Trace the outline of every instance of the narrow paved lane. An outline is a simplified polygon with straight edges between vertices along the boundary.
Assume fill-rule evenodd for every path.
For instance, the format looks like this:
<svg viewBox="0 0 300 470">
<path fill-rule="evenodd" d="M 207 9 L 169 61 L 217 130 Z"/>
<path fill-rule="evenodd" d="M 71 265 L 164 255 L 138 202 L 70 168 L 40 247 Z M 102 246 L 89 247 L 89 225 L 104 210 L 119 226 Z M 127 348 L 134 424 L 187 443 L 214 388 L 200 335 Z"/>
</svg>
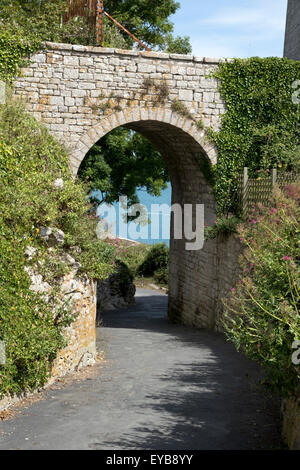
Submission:
<svg viewBox="0 0 300 470">
<path fill-rule="evenodd" d="M 0 424 L 0 449 L 158 449 L 162 450 L 223 449 L 263 449 L 280 448 L 281 444 L 279 428 L 278 404 L 262 391 L 256 382 L 259 377 L 257 367 L 235 352 L 231 344 L 225 342 L 222 335 L 169 324 L 166 317 L 167 297 L 152 291 L 138 290 L 136 306 L 126 311 L 120 311 L 103 315 L 103 326 L 98 333 L 99 349 L 106 351 L 106 363 L 95 378 L 68 386 L 60 390 L 48 391 L 45 399 L 30 406 L 14 419 Z"/>
</svg>

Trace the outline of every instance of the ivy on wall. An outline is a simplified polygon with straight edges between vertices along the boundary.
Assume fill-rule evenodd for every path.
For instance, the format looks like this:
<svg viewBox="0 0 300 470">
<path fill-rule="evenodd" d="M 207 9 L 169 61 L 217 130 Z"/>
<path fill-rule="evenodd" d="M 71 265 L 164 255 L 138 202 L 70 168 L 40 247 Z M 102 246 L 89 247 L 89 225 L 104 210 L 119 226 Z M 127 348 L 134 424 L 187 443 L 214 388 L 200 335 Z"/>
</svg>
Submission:
<svg viewBox="0 0 300 470">
<path fill-rule="evenodd" d="M 247 166 L 251 177 L 255 175 L 258 169 L 279 168 L 286 170 L 298 170 L 300 161 L 300 105 L 294 104 L 292 97 L 295 90 L 292 86 L 295 81 L 300 79 L 300 63 L 281 58 L 259 58 L 255 57 L 248 59 L 235 59 L 230 62 L 221 63 L 216 76 L 220 82 L 220 93 L 225 102 L 227 110 L 222 117 L 222 128 L 218 133 L 210 129 L 208 133 L 211 140 L 215 143 L 218 153 L 218 162 L 211 170 L 210 180 L 212 179 L 219 214 L 223 215 L 235 210 L 237 191 L 237 176 L 242 173 L 244 167 Z"/>
<path fill-rule="evenodd" d="M 10 25 L 0 25 L 0 79 L 11 84 L 20 66 L 24 65 L 24 57 L 28 57 L 42 46 L 38 37 L 25 35 L 21 29 L 16 29 Z"/>
</svg>

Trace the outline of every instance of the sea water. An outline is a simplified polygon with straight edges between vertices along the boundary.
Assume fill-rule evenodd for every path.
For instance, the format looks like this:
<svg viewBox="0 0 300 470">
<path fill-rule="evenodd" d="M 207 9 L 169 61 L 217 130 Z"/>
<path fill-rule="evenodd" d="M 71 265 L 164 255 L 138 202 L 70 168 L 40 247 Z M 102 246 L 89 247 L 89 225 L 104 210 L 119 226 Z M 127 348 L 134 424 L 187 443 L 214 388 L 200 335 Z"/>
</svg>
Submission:
<svg viewBox="0 0 300 470">
<path fill-rule="evenodd" d="M 163 191 L 159 197 L 150 196 L 144 188 L 137 191 L 140 202 L 147 210 L 147 218 L 143 220 L 149 220 L 149 223 L 139 224 L 135 224 L 135 222 L 131 222 L 121 229 L 119 218 L 119 203 L 113 204 L 114 214 L 110 211 L 108 207 L 101 205 L 98 210 L 98 215 L 106 221 L 108 226 L 116 235 L 116 237 L 125 238 L 148 244 L 153 244 L 163 242 L 169 245 L 170 235 L 170 217 L 171 195 L 171 185 L 169 182 L 167 189 Z M 158 212 L 157 207 L 152 206 L 158 205 L 162 206 Z M 134 237 L 130 235 L 135 232 Z"/>
</svg>

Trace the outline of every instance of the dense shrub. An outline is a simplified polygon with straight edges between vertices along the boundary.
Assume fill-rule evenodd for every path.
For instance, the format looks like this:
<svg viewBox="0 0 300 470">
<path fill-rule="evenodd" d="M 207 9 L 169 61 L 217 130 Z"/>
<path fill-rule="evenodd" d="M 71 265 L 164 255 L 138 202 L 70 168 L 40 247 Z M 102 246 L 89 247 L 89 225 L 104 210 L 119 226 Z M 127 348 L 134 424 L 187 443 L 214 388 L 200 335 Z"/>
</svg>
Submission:
<svg viewBox="0 0 300 470">
<path fill-rule="evenodd" d="M 132 284 L 134 278 L 127 264 L 119 260 L 116 261 L 117 274 L 119 281 L 120 290 L 123 296 L 125 297 L 127 293 L 128 287 L 128 286 Z"/>
<path fill-rule="evenodd" d="M 0 339 L 6 343 L 7 363 L 0 367 L 0 397 L 7 393 L 18 393 L 44 384 L 49 374 L 52 362 L 58 351 L 64 344 L 63 328 L 75 320 L 68 305 L 58 302 L 60 287 L 59 278 L 71 268 L 62 261 L 62 254 L 68 250 L 81 264 L 80 272 L 95 278 L 104 278 L 113 271 L 115 248 L 95 238 L 97 218 L 89 214 L 86 202 L 86 190 L 81 184 L 74 180 L 68 167 L 68 157 L 66 152 L 48 133 L 46 129 L 25 112 L 21 104 L 15 103 L 8 99 L 7 105 L 0 106 L 0 303 Z M 38 265 L 44 281 L 49 281 L 52 287 L 47 299 L 29 289 L 31 282 L 25 268 L 29 266 L 33 269 Z M 65 234 L 64 246 L 52 248 L 50 252 L 46 243 L 41 240 L 40 233 L 42 227 L 49 227 L 62 230 Z M 30 261 L 25 255 L 25 251 L 29 246 L 37 250 Z M 57 178 L 63 179 L 64 184 L 63 189 L 55 188 L 54 183 Z"/>
<path fill-rule="evenodd" d="M 128 266 L 133 277 L 136 277 L 137 273 L 138 273 L 139 267 L 145 259 L 150 249 L 150 245 L 145 245 L 147 244 L 142 243 L 131 245 L 126 244 L 126 242 L 121 243 L 117 241 L 118 251 L 118 258 L 122 261 Z"/>
<path fill-rule="evenodd" d="M 228 336 L 235 344 L 237 348 L 242 350 L 252 359 L 256 360 L 264 367 L 268 374 L 270 385 L 280 391 L 283 396 L 300 396 L 300 367 L 292 363 L 293 342 L 300 339 L 300 273 L 299 269 L 300 249 L 300 230 L 299 223 L 300 209 L 299 205 L 300 197 L 300 183 L 286 188 L 285 194 L 277 188 L 274 194 L 271 206 L 264 206 L 254 207 L 247 220 L 239 228 L 239 234 L 242 242 L 245 246 L 245 251 L 241 259 L 242 274 L 238 283 L 233 289 L 229 300 L 224 300 L 226 314 L 225 319 L 225 325 Z"/>
<path fill-rule="evenodd" d="M 163 269 L 168 267 L 169 259 L 169 249 L 167 245 L 163 243 L 159 243 L 152 246 L 151 247 L 144 260 L 138 269 L 138 274 L 145 276 L 153 276 L 156 271 Z"/>
<path fill-rule="evenodd" d="M 142 277 L 147 277 L 152 278 L 159 284 L 168 285 L 169 257 L 169 248 L 163 243 L 155 245 L 139 244 L 129 245 L 123 241 L 118 240 L 109 242 L 117 247 L 117 258 L 126 264 L 132 276 L 132 279 Z"/>
<path fill-rule="evenodd" d="M 167 285 L 168 285 L 169 275 L 169 268 L 168 267 L 162 268 L 154 272 L 154 279 L 158 284 Z"/>
</svg>

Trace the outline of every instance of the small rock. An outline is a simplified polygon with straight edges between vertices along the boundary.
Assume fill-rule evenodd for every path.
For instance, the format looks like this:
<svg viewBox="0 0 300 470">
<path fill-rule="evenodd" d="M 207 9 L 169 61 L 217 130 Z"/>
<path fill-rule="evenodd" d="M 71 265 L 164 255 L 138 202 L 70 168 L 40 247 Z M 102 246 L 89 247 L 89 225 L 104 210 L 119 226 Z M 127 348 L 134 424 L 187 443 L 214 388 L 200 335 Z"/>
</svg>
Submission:
<svg viewBox="0 0 300 470">
<path fill-rule="evenodd" d="M 59 178 L 55 180 L 53 186 L 54 188 L 59 189 L 63 189 L 64 187 L 64 182 L 62 178 Z"/>
<path fill-rule="evenodd" d="M 78 281 L 74 279 L 73 279 L 66 281 L 62 284 L 61 289 L 64 294 L 69 294 L 77 292 L 80 292 L 81 288 L 81 283 Z"/>
<path fill-rule="evenodd" d="M 94 354 L 90 353 L 91 352 L 86 352 L 81 359 L 77 367 L 77 370 L 79 370 L 84 367 L 91 366 L 93 366 L 96 362 Z"/>
<path fill-rule="evenodd" d="M 54 244 L 62 244 L 64 243 L 65 235 L 63 231 L 58 229 L 54 230 L 56 231 L 53 231 L 50 238 L 52 243 L 54 242 Z"/>
<path fill-rule="evenodd" d="M 40 230 L 40 236 L 42 240 L 48 242 L 50 246 L 53 246 L 64 243 L 65 235 L 63 231 L 59 229 L 53 229 L 49 227 L 42 227 Z"/>
<path fill-rule="evenodd" d="M 52 233 L 52 229 L 48 227 L 47 228 L 45 227 L 41 227 L 40 230 L 39 234 L 41 238 L 45 241 L 48 241 L 50 236 Z"/>
<path fill-rule="evenodd" d="M 26 266 L 25 269 L 29 276 L 31 281 L 31 284 L 29 288 L 32 291 L 38 293 L 43 293 L 51 291 L 51 287 L 47 282 L 43 282 L 43 280 L 42 275 L 34 273 L 31 268 Z"/>
<path fill-rule="evenodd" d="M 64 256 L 64 261 L 71 265 L 76 272 L 81 266 L 81 264 L 77 262 L 76 261 L 72 256 L 67 253 Z"/>
<path fill-rule="evenodd" d="M 25 254 L 29 261 L 30 260 L 33 258 L 37 251 L 37 249 L 33 247 L 29 246 L 25 249 Z"/>
</svg>

